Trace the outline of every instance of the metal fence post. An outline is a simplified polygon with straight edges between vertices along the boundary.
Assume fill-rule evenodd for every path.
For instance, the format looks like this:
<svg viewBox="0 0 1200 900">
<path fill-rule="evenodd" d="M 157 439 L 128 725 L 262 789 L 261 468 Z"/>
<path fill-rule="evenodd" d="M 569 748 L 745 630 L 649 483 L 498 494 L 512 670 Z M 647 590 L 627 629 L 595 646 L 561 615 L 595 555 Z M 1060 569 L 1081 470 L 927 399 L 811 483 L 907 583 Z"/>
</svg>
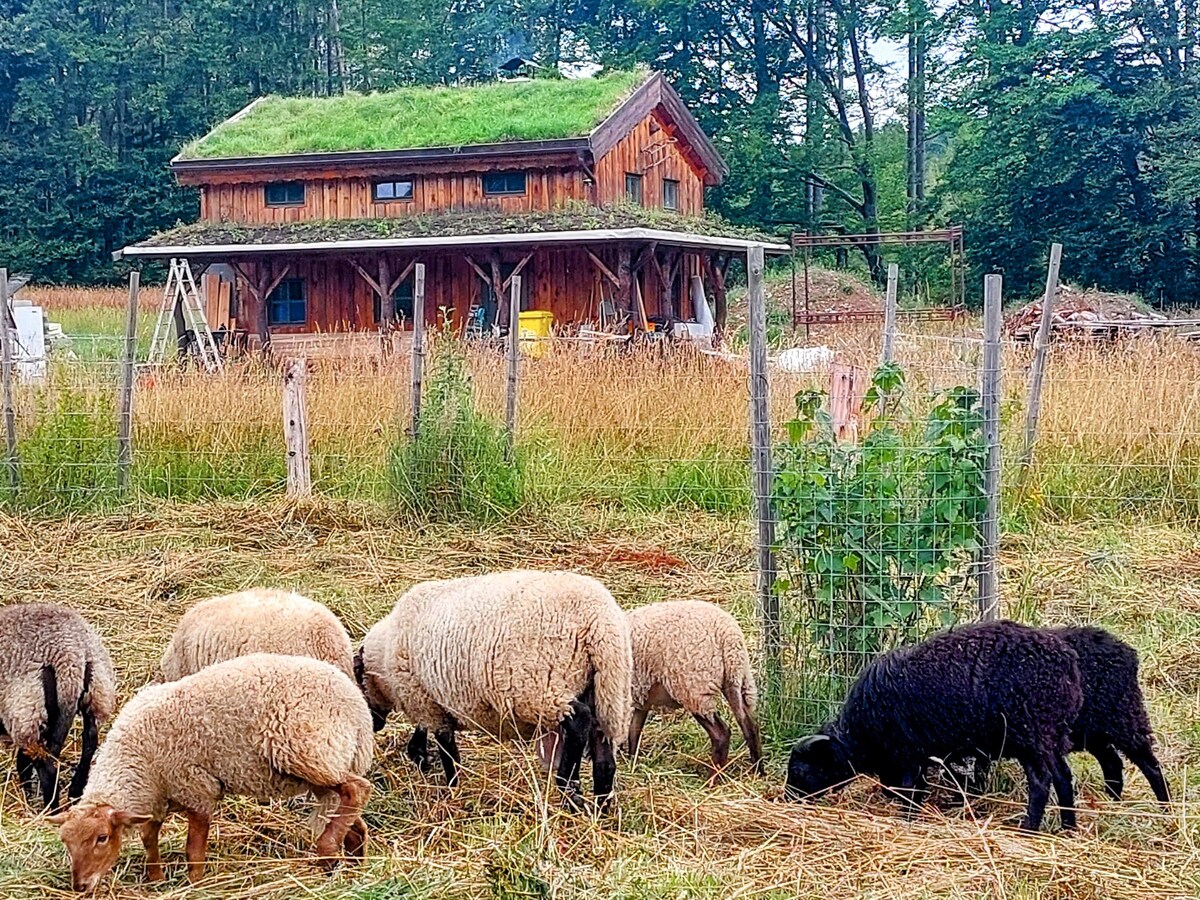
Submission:
<svg viewBox="0 0 1200 900">
<path fill-rule="evenodd" d="M 125 495 L 128 489 L 132 455 L 132 403 L 136 350 L 136 331 L 138 312 L 140 273 L 135 270 L 129 273 L 129 293 L 126 326 L 121 362 L 121 374 L 118 417 L 117 485 L 119 494 Z"/>
<path fill-rule="evenodd" d="M 1063 247 L 1059 242 L 1051 245 L 1048 272 L 1039 326 L 1035 339 L 1023 445 L 1020 463 L 1022 481 L 1032 461 L 1033 450 L 1040 411 L 1041 393 L 1049 345 L 1054 303 L 1057 291 Z"/>
<path fill-rule="evenodd" d="M 979 612 L 981 620 L 990 621 L 998 618 L 999 602 L 997 563 L 999 542 L 1000 472 L 1000 444 L 999 411 L 1001 374 L 1000 343 L 1002 316 L 1002 276 L 993 274 L 985 276 L 984 295 L 984 337 L 981 380 L 981 395 L 986 456 L 984 478 L 986 502 L 979 566 Z"/>
<path fill-rule="evenodd" d="M 765 304 L 763 280 L 764 268 L 764 248 L 760 245 L 752 245 L 747 249 L 748 299 L 748 321 L 750 344 L 750 408 L 755 514 L 757 526 L 757 599 L 762 635 L 764 660 L 770 673 L 777 672 L 781 648 L 781 627 L 779 598 L 775 592 L 776 570 L 774 554 L 775 526 L 772 498 L 773 483 Z"/>
<path fill-rule="evenodd" d="M 894 361 L 897 326 L 897 317 L 898 265 L 894 263 L 888 265 L 887 278 L 887 285 L 885 299 L 885 314 L 883 331 L 882 362 L 886 364 Z"/>
<path fill-rule="evenodd" d="M 19 485 L 19 464 L 17 448 L 13 383 L 14 359 L 11 333 L 9 327 L 10 314 L 8 292 L 8 270 L 0 267 L 0 379 L 2 383 L 3 411 L 5 435 L 5 462 L 10 490 L 15 494 Z"/>
<path fill-rule="evenodd" d="M 423 371 L 425 351 L 425 265 L 417 262 L 414 266 L 413 307 L 413 333 L 411 353 L 411 410 L 412 414 L 411 435 L 415 440 L 419 430 Z"/>
<path fill-rule="evenodd" d="M 507 386 L 506 409 L 506 433 L 510 450 L 515 444 L 519 355 L 519 328 L 521 275 L 512 275 L 511 280 L 510 303 L 507 342 Z"/>
</svg>

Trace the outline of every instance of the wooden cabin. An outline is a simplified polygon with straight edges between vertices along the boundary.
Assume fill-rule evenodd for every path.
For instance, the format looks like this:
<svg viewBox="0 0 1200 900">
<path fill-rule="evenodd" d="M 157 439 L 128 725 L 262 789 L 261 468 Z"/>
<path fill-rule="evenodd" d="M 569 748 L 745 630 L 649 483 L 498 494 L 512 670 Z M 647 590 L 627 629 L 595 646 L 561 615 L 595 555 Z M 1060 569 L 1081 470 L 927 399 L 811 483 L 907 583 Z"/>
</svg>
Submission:
<svg viewBox="0 0 1200 900">
<path fill-rule="evenodd" d="M 247 335 L 251 346 L 270 344 L 272 337 L 313 332 L 379 331 L 411 326 L 416 262 L 424 265 L 424 319 L 479 333 L 504 332 L 508 325 L 510 284 L 520 274 L 520 309 L 549 311 L 557 329 L 587 323 L 620 331 L 669 326 L 695 316 L 694 297 L 705 296 L 719 327 L 725 323 L 725 267 L 749 245 L 745 237 L 704 216 L 705 187 L 720 184 L 728 168 L 668 81 L 660 75 L 638 70 L 576 80 L 534 79 L 461 87 L 409 88 L 379 94 L 321 98 L 261 98 L 181 151 L 171 164 L 179 183 L 200 189 L 200 220 L 119 251 L 126 259 L 185 258 L 202 281 L 210 327 Z"/>
</svg>

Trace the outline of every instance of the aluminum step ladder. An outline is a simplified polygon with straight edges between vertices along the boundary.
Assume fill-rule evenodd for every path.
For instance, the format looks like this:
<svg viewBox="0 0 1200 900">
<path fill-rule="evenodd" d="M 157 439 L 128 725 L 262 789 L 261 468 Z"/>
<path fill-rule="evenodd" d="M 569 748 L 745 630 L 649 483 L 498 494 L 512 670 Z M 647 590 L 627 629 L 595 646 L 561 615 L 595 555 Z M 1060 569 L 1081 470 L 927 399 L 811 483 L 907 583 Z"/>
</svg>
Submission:
<svg viewBox="0 0 1200 900">
<path fill-rule="evenodd" d="M 167 345 L 175 320 L 176 307 L 181 309 L 184 328 L 191 331 L 198 355 L 207 373 L 212 373 L 223 371 L 223 364 L 212 333 L 206 319 L 199 290 L 187 260 L 173 258 L 170 262 L 169 273 L 154 331 L 147 363 L 152 366 L 161 365 L 165 360 Z"/>
</svg>

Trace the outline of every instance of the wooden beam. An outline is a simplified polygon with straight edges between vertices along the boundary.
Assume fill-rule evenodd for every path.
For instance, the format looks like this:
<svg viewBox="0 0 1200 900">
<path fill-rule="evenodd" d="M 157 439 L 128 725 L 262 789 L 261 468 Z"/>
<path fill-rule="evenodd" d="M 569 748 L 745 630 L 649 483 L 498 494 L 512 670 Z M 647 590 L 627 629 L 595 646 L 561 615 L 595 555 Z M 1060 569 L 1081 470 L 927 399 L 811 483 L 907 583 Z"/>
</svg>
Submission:
<svg viewBox="0 0 1200 900">
<path fill-rule="evenodd" d="M 519 277 L 523 269 L 533 256 L 533 252 L 531 251 L 519 262 L 512 273 L 504 282 L 504 288 L 507 290 L 514 277 Z"/>
<path fill-rule="evenodd" d="M 464 259 L 468 264 L 479 276 L 485 283 L 490 283 L 490 276 L 474 261 L 470 255 L 464 255 Z"/>
<path fill-rule="evenodd" d="M 394 294 L 408 277 L 413 273 L 416 262 L 414 258 L 392 282 L 389 288 L 389 294 Z"/>
<path fill-rule="evenodd" d="M 620 287 L 620 279 L 590 250 L 585 251 L 592 262 L 601 273 L 611 281 L 614 286 Z"/>
<path fill-rule="evenodd" d="M 378 283 L 381 287 L 380 300 L 380 329 L 385 335 L 391 332 L 395 317 L 395 311 L 392 293 L 389 289 L 391 282 L 389 262 L 386 254 L 381 254 L 378 260 Z"/>
<path fill-rule="evenodd" d="M 354 259 L 347 260 L 369 286 L 376 295 L 383 295 L 379 283 Z"/>
</svg>

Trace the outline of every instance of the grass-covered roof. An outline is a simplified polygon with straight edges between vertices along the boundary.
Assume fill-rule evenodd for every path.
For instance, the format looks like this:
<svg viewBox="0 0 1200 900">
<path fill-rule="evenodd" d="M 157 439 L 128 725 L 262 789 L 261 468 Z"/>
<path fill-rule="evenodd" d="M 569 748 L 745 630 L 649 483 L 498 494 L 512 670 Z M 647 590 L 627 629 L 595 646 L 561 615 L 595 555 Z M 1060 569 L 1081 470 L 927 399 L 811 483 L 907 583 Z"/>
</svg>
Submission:
<svg viewBox="0 0 1200 900">
<path fill-rule="evenodd" d="M 453 87 L 411 87 L 380 93 L 319 98 L 266 97 L 187 146 L 179 153 L 180 160 L 256 157 L 325 152 L 379 151 L 449 147 L 527 140 L 549 140 L 585 136 L 616 109 L 649 75 L 642 69 L 577 79 L 538 79 Z"/>
</svg>

